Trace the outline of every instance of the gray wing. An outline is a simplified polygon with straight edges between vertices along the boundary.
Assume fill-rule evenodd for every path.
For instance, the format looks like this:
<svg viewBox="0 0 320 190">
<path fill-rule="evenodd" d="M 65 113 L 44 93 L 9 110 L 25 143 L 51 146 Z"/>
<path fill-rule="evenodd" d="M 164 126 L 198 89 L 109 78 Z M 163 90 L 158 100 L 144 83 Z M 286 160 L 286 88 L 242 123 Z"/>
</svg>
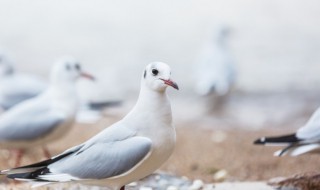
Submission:
<svg viewBox="0 0 320 190">
<path fill-rule="evenodd" d="M 36 77 L 32 75 L 27 75 L 15 73 L 14 75 L 6 77 L 2 80 L 0 81 L 1 85 L 0 90 L 0 105 L 5 109 L 10 109 L 15 106 L 24 101 L 32 98 L 38 95 L 43 92 L 47 87 L 46 83 L 41 80 L 41 78 Z"/>
<path fill-rule="evenodd" d="M 299 129 L 296 134 L 298 138 L 306 140 L 314 140 L 319 141 L 320 139 L 320 109 L 319 107 L 311 117 L 305 126 Z"/>
<path fill-rule="evenodd" d="M 14 94 L 16 95 L 8 96 L 3 97 L 3 99 L 0 103 L 1 107 L 6 110 L 7 110 L 20 103 L 31 98 L 35 97 L 38 94 Z"/>
<path fill-rule="evenodd" d="M 123 174 L 131 169 L 135 166 L 147 156 L 151 149 L 152 143 L 150 139 L 143 137 L 132 137 L 124 140 L 105 143 L 98 143 L 91 146 L 81 152 L 76 153 L 65 158 L 48 166 L 50 173 L 49 175 L 38 176 L 43 179 L 51 181 L 60 180 L 60 177 L 63 177 L 66 181 L 66 174 L 71 177 L 85 179 L 99 179 L 108 178 Z"/>
<path fill-rule="evenodd" d="M 49 106 L 36 106 L 29 109 L 12 110 L 6 113 L 0 117 L 0 141 L 23 140 L 31 140 L 40 137 L 49 133 L 57 126 L 62 123 L 65 119 L 61 113 L 55 112 L 51 110 Z"/>
</svg>

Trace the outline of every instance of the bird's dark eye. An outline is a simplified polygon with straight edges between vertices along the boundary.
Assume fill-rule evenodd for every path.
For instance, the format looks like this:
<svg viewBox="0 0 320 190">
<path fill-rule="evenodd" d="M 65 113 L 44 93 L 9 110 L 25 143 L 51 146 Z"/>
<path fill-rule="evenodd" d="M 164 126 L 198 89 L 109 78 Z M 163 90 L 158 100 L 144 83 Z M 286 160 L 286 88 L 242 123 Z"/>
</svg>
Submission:
<svg viewBox="0 0 320 190">
<path fill-rule="evenodd" d="M 81 70 L 81 66 L 79 64 L 75 64 L 75 66 L 76 70 L 80 71 Z"/>
<path fill-rule="evenodd" d="M 157 69 L 152 69 L 152 72 L 155 77 L 159 72 Z"/>
</svg>

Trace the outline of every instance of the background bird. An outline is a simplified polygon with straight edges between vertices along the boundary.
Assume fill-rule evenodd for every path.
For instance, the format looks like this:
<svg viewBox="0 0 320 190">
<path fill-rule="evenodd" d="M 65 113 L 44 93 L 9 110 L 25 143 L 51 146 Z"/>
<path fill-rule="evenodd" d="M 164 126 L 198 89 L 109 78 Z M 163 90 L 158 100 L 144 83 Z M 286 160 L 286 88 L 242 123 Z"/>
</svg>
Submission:
<svg viewBox="0 0 320 190">
<path fill-rule="evenodd" d="M 196 89 L 197 94 L 201 96 L 208 96 L 208 101 L 213 102 L 211 106 L 214 111 L 221 108 L 225 101 L 227 96 L 232 88 L 234 84 L 236 76 L 234 61 L 227 45 L 229 30 L 225 25 L 221 25 L 216 27 L 212 39 L 205 46 L 196 61 L 197 68 L 196 77 L 197 80 Z"/>
<path fill-rule="evenodd" d="M 2 148 L 17 149 L 17 154 L 15 166 L 19 166 L 21 158 L 25 149 L 34 148 L 37 146 L 42 146 L 46 157 L 50 157 L 49 153 L 45 146 L 48 143 L 62 137 L 69 130 L 73 123 L 78 106 L 78 102 L 75 84 L 80 77 L 93 78 L 92 76 L 83 72 L 78 61 L 70 57 L 65 57 L 54 64 L 50 78 L 51 83 L 47 90 L 35 97 L 19 104 L 0 116 L 0 145 Z"/>
<path fill-rule="evenodd" d="M 17 72 L 14 68 L 13 62 L 10 59 L 3 51 L 0 51 L 0 106 L 3 110 L 7 110 L 20 103 L 26 100 L 34 97 L 38 95 L 44 91 L 48 87 L 47 82 L 40 77 L 37 76 L 19 72 Z"/>
<path fill-rule="evenodd" d="M 319 150 L 320 146 L 320 109 L 319 107 L 306 124 L 295 133 L 287 135 L 272 137 L 263 137 L 254 141 L 254 144 L 261 145 L 286 146 L 285 148 L 274 153 L 275 156 L 281 156 L 286 155 L 297 156 L 305 153 Z"/>
<path fill-rule="evenodd" d="M 31 165 L 9 170 L 1 171 L 1 174 L 8 175 L 9 178 L 20 180 L 25 180 L 43 182 L 80 182 L 91 185 L 100 185 L 107 186 L 111 189 L 124 189 L 124 186 L 129 183 L 145 177 L 153 172 L 161 166 L 170 156 L 174 149 L 176 136 L 175 129 L 172 124 L 172 120 L 171 105 L 166 93 L 166 88 L 170 86 L 178 90 L 177 84 L 171 80 L 171 74 L 170 67 L 164 63 L 159 62 L 155 62 L 148 65 L 142 75 L 140 92 L 138 100 L 134 107 L 123 119 L 107 128 L 95 136 L 84 143 L 69 149 L 61 154 L 48 160 Z"/>
<path fill-rule="evenodd" d="M 22 102 L 32 98 L 44 92 L 48 88 L 49 84 L 47 81 L 36 75 L 18 72 L 15 69 L 13 63 L 4 51 L 0 51 L 0 107 L 5 111 L 10 109 L 14 106 Z M 102 100 L 96 101 L 89 97 L 83 98 L 80 97 L 80 103 L 79 110 L 77 114 L 77 122 L 82 123 L 95 123 L 103 117 L 103 111 L 107 108 L 121 105 L 122 102 L 118 100 L 114 101 L 105 99 L 103 102 Z M 86 93 L 86 91 L 81 91 L 77 88 L 79 92 Z"/>
</svg>

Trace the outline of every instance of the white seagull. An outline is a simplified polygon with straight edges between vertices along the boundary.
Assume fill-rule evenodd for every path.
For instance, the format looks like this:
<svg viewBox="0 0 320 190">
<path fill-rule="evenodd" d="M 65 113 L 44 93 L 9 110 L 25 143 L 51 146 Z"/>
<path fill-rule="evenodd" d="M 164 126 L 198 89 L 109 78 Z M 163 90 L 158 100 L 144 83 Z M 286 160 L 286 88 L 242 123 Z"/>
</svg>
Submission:
<svg viewBox="0 0 320 190">
<path fill-rule="evenodd" d="M 55 63 L 51 73 L 51 83 L 50 87 L 40 95 L 25 101 L 17 105 L 0 116 L 0 147 L 5 148 L 13 149 L 17 150 L 16 167 L 19 166 L 21 158 L 25 149 L 37 147 L 42 145 L 45 155 L 50 158 L 49 152 L 44 145 L 63 136 L 70 128 L 73 123 L 77 109 L 78 102 L 75 83 L 80 76 L 82 76 L 93 79 L 93 77 L 83 72 L 78 61 L 70 57 L 66 57 Z"/>
<path fill-rule="evenodd" d="M 285 148 L 274 153 L 275 156 L 283 156 L 285 155 L 296 156 L 310 152 L 318 151 L 320 148 L 320 109 L 319 107 L 306 124 L 302 127 L 295 133 L 287 135 L 280 136 L 274 137 L 263 137 L 254 141 L 254 144 L 261 145 L 283 146 L 287 146 Z"/>
<path fill-rule="evenodd" d="M 6 111 L 10 109 L 16 105 L 24 101 L 34 97 L 44 92 L 49 86 L 48 82 L 39 77 L 35 75 L 24 73 L 18 72 L 14 70 L 14 65 L 10 59 L 5 53 L 0 51 L 0 109 Z M 80 104 L 76 118 L 77 122 L 82 123 L 94 123 L 103 117 L 102 113 L 105 108 L 115 106 L 119 106 L 121 103 L 121 101 L 115 101 L 107 100 L 101 101 L 96 101 L 90 97 L 86 96 L 88 97 L 80 99 Z M 88 91 L 82 91 L 82 93 L 86 93 L 90 94 L 90 90 Z M 80 93 L 80 91 L 77 92 Z"/>
<path fill-rule="evenodd" d="M 196 61 L 197 67 L 196 77 L 198 82 L 196 85 L 196 91 L 198 95 L 205 96 L 210 95 L 223 96 L 227 95 L 234 83 L 236 75 L 234 65 L 234 61 L 230 53 L 226 43 L 227 36 L 229 31 L 225 26 L 217 27 L 213 36 L 213 40 L 212 40 L 206 45 Z"/>
<path fill-rule="evenodd" d="M 95 136 L 84 143 L 69 149 L 57 156 L 45 161 L 31 165 L 13 169 L 6 170 L 0 172 L 10 178 L 21 180 L 44 182 L 52 183 L 57 182 L 80 182 L 89 185 L 106 186 L 114 190 L 123 189 L 126 184 L 140 179 L 150 174 L 160 167 L 170 156 L 174 150 L 176 138 L 175 128 L 172 124 L 172 120 L 171 105 L 166 93 L 166 89 L 169 85 L 178 90 L 177 84 L 171 80 L 171 73 L 170 68 L 167 64 L 160 62 L 154 62 L 147 65 L 142 76 L 140 94 L 137 102 L 133 109 L 121 120 L 107 128 Z"/>
<path fill-rule="evenodd" d="M 3 110 L 7 110 L 16 105 L 28 99 L 35 97 L 46 89 L 48 85 L 41 77 L 36 76 L 18 72 L 15 71 L 12 62 L 4 52 L 0 52 L 0 106 Z"/>
</svg>

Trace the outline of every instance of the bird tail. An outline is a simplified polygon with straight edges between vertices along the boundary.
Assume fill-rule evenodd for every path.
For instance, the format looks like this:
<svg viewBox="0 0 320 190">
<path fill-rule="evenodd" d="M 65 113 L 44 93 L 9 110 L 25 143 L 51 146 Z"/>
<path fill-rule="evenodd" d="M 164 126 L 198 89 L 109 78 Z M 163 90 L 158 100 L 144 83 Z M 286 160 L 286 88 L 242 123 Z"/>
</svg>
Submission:
<svg viewBox="0 0 320 190">
<path fill-rule="evenodd" d="M 122 101 L 114 100 L 116 101 L 112 101 L 98 102 L 89 102 L 87 105 L 90 110 L 100 111 L 107 108 L 112 107 L 120 106 L 122 103 Z"/>
<path fill-rule="evenodd" d="M 15 168 L 11 169 L 3 170 L 0 171 L 0 175 L 7 175 L 7 176 L 12 174 L 19 173 L 29 173 L 41 168 L 42 167 L 33 167 L 31 168 Z"/>
<path fill-rule="evenodd" d="M 282 145 L 286 145 L 294 143 L 297 143 L 301 141 L 301 139 L 298 139 L 296 135 L 297 134 L 289 134 L 291 135 L 287 135 L 275 137 L 263 137 L 254 141 L 254 144 L 257 145 L 275 145 L 277 146 Z"/>
<path fill-rule="evenodd" d="M 2 175 L 6 175 L 9 178 L 13 179 L 31 181 L 40 181 L 36 178 L 40 175 L 42 175 L 50 172 L 47 166 L 69 155 L 74 153 L 74 151 L 69 151 L 57 156 L 47 160 L 33 164 L 25 166 L 9 169 L 0 171 L 1 176 Z"/>
</svg>

